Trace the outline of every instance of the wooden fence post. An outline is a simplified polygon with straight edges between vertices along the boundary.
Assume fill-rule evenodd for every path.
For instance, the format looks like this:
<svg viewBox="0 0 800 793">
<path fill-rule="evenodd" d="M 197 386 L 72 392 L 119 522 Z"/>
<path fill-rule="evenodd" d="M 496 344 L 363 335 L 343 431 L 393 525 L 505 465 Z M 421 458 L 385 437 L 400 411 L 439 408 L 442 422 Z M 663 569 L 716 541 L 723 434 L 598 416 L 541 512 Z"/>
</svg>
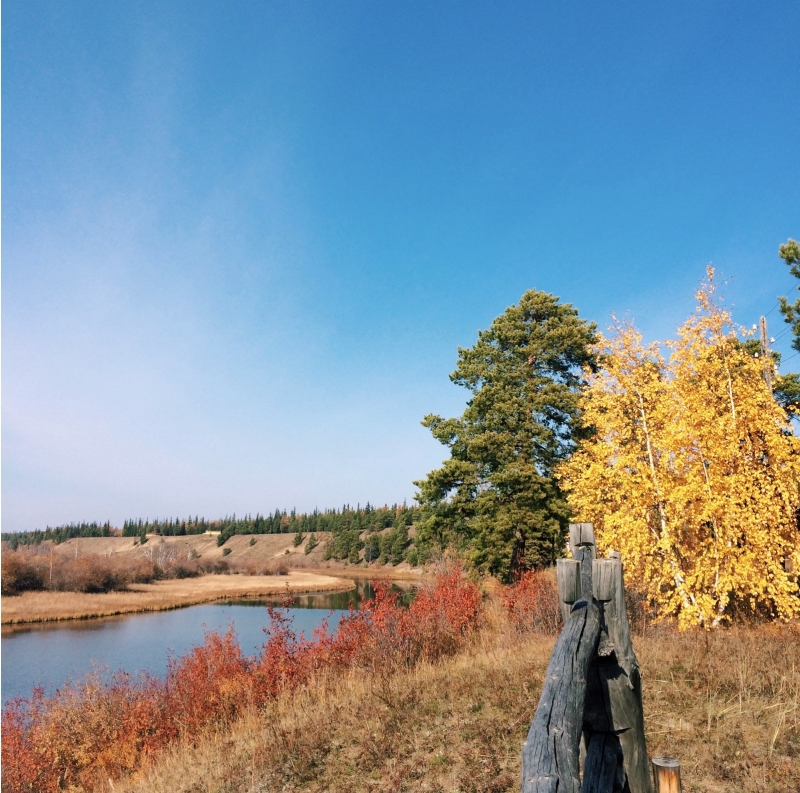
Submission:
<svg viewBox="0 0 800 793">
<path fill-rule="evenodd" d="M 583 547 L 588 547 L 591 552 L 593 561 L 596 557 L 596 545 L 593 524 L 589 523 L 579 523 L 577 524 L 569 524 L 569 542 L 570 550 L 574 559 L 580 559 L 579 549 Z"/>
<path fill-rule="evenodd" d="M 591 592 L 592 563 L 590 550 L 580 551 L 584 559 L 583 584 L 589 583 L 588 596 L 577 601 L 555 645 L 547 670 L 544 684 L 537 709 L 522 751 L 522 793 L 551 793 L 555 790 L 565 793 L 577 793 L 581 790 L 578 748 L 582 729 L 586 689 L 586 674 L 590 663 L 595 654 L 600 630 L 600 611 L 592 601 Z"/>
<path fill-rule="evenodd" d="M 581 598 L 581 559 L 585 548 L 592 554 L 593 601 L 601 611 L 601 631 L 597 652 L 587 672 L 587 690 L 585 700 L 583 740 L 587 752 L 584 766 L 584 791 L 603 790 L 623 771 L 632 793 L 653 793 L 645 740 L 641 683 L 638 661 L 633 649 L 625 599 L 622 564 L 619 553 L 612 551 L 607 559 L 596 559 L 593 524 L 571 524 L 569 528 L 570 548 L 574 559 L 557 559 L 557 580 L 562 612 L 566 626 L 572 605 Z"/>
<path fill-rule="evenodd" d="M 539 704 L 523 749 L 522 793 L 551 793 L 557 789 L 566 793 L 610 793 L 623 790 L 633 793 L 654 793 L 645 741 L 641 680 L 638 662 L 633 649 L 626 606 L 621 555 L 612 551 L 607 559 L 597 560 L 593 524 L 570 524 L 569 531 L 572 559 L 557 559 L 557 582 L 564 627 L 553 650 Z M 656 758 L 653 762 L 657 793 L 680 793 L 679 763 L 667 758 Z"/>
<path fill-rule="evenodd" d="M 557 559 L 557 580 L 560 604 L 564 626 L 568 622 L 571 611 L 572 604 L 581 598 L 581 587 L 580 562 L 576 559 Z"/>
<path fill-rule="evenodd" d="M 602 624 L 598 650 L 588 672 L 584 738 L 587 748 L 587 770 L 592 757 L 592 764 L 612 763 L 612 745 L 619 745 L 621 762 L 631 793 L 653 793 L 645 741 L 641 680 L 638 662 L 632 644 L 625 599 L 622 565 L 618 557 L 594 561 L 594 595 L 602 613 Z M 611 774 L 611 769 L 601 772 L 606 776 Z M 603 763 L 595 754 L 604 758 Z"/>
<path fill-rule="evenodd" d="M 653 775 L 655 780 L 655 793 L 681 793 L 680 763 L 677 759 L 665 757 L 657 757 L 652 760 Z"/>
</svg>

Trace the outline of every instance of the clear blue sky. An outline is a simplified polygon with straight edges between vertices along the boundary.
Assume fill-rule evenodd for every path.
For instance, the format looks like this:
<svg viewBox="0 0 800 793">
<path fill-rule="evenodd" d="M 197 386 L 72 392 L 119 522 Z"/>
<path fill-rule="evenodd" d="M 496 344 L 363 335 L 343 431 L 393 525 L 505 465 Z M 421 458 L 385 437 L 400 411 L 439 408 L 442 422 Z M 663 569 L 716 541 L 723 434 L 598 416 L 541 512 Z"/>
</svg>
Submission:
<svg viewBox="0 0 800 793">
<path fill-rule="evenodd" d="M 457 352 L 529 287 L 553 292 L 602 326 L 612 312 L 629 312 L 649 338 L 668 337 L 693 308 L 693 292 L 710 261 L 730 283 L 724 291 L 738 321 L 750 326 L 796 284 L 777 255 L 778 243 L 800 235 L 800 68 L 796 41 L 800 12 L 797 2 L 550 3 L 362 2 L 47 2 L 8 0 L 3 4 L 2 518 L 4 531 L 72 521 L 225 514 L 412 499 L 415 480 L 447 456 L 419 423 L 424 413 L 460 414 L 465 394 L 448 380 Z M 769 316 L 773 336 L 784 329 L 775 310 Z M 789 352 L 788 334 L 776 346 Z"/>
</svg>

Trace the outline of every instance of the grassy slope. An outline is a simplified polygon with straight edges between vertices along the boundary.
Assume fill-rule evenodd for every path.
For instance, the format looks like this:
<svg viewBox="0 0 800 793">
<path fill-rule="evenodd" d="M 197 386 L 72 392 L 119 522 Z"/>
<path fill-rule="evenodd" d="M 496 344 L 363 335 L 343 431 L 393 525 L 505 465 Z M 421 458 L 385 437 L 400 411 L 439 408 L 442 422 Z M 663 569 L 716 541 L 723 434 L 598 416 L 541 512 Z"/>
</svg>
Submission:
<svg viewBox="0 0 800 793">
<path fill-rule="evenodd" d="M 187 793 L 265 791 L 508 791 L 519 789 L 520 749 L 535 709 L 553 638 L 511 635 L 495 619 L 463 653 L 436 666 L 423 666 L 386 677 L 367 679 L 358 674 L 341 682 L 324 681 L 291 699 L 285 698 L 227 730 L 165 755 L 134 783 L 116 783 L 114 791 Z M 656 632 L 634 640 L 643 671 L 649 754 L 678 756 L 683 763 L 684 791 L 768 791 L 796 793 L 800 772 L 800 663 L 800 626 L 732 630 L 711 635 Z"/>
<path fill-rule="evenodd" d="M 150 534 L 147 544 L 143 546 L 133 543 L 139 538 L 123 537 L 99 538 L 75 538 L 55 546 L 56 552 L 67 556 L 91 554 L 126 553 L 140 554 L 144 551 L 151 550 L 161 542 L 178 548 L 181 553 L 188 554 L 192 550 L 204 558 L 222 558 L 224 548 L 217 546 L 217 536 L 201 534 L 194 535 L 162 537 Z M 224 547 L 231 549 L 231 554 L 226 557 L 228 561 L 281 559 L 290 555 L 292 562 L 308 559 L 318 563 L 322 560 L 325 545 L 330 538 L 329 532 L 317 534 L 319 544 L 307 557 L 304 550 L 308 540 L 307 536 L 299 547 L 293 546 L 293 534 L 235 535 L 228 539 Z M 251 538 L 256 540 L 255 545 L 250 545 Z"/>
</svg>

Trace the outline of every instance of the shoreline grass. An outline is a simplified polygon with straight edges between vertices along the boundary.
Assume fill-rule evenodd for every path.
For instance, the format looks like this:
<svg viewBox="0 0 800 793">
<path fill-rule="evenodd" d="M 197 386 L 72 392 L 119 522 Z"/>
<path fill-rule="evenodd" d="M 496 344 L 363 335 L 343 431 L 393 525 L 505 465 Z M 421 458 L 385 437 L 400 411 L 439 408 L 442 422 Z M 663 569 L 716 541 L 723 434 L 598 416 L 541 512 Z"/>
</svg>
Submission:
<svg viewBox="0 0 800 793">
<path fill-rule="evenodd" d="M 86 619 L 168 610 L 220 600 L 271 595 L 348 591 L 356 587 L 353 580 L 319 572 L 290 570 L 286 576 L 274 576 L 211 574 L 194 578 L 165 580 L 146 584 L 131 584 L 127 590 L 93 594 L 70 592 L 51 592 L 33 591 L 11 596 L 3 596 L 0 605 L 2 610 L 0 619 L 4 629 L 17 625 L 67 620 Z"/>
<path fill-rule="evenodd" d="M 252 793 L 258 791 L 372 793 L 395 791 L 494 793 L 519 789 L 521 747 L 535 710 L 557 630 L 546 609 L 558 614 L 547 574 L 535 586 L 504 588 L 485 597 L 478 613 L 473 591 L 453 577 L 437 580 L 446 587 L 419 597 L 409 612 L 394 608 L 386 587 L 367 617 L 351 621 L 343 636 L 295 641 L 290 626 L 279 618 L 278 631 L 259 661 L 242 659 L 233 635 L 207 637 L 205 645 L 179 660 L 166 687 L 151 680 L 152 691 L 120 681 L 119 688 L 77 689 L 46 706 L 41 714 L 53 724 L 34 721 L 32 735 L 16 734 L 14 711 L 4 712 L 4 790 L 29 789 L 6 787 L 6 762 L 15 762 L 22 773 L 38 761 L 46 774 L 50 754 L 74 754 L 78 765 L 69 772 L 74 793 Z M 674 630 L 668 626 L 639 630 L 633 641 L 641 665 L 648 754 L 680 758 L 685 792 L 796 793 L 800 765 L 800 623 L 736 626 L 711 632 Z M 108 732 L 107 747 L 86 766 L 90 746 Z M 142 711 L 141 730 L 125 722 Z M 114 701 L 131 711 L 122 721 Z M 151 712 L 166 720 L 162 728 L 146 714 Z M 540 626 L 551 634 L 534 633 L 530 626 Z M 159 728 L 168 740 L 154 739 Z"/>
<path fill-rule="evenodd" d="M 142 769 L 137 778 L 115 783 L 114 793 L 250 793 L 280 790 L 289 793 L 388 793 L 392 791 L 491 793 L 519 790 L 521 748 L 537 705 L 554 637 L 512 632 L 495 617 L 458 655 L 390 675 L 369 677 L 353 672 L 337 679 L 325 675 L 292 697 L 282 697 L 225 729 L 179 744 Z M 648 754 L 677 756 L 681 761 L 684 793 L 796 793 L 800 770 L 800 723 L 797 706 L 800 689 L 800 666 L 795 661 L 800 645 L 800 626 L 793 624 L 730 629 L 711 635 L 661 629 L 633 638 L 643 673 Z"/>
</svg>

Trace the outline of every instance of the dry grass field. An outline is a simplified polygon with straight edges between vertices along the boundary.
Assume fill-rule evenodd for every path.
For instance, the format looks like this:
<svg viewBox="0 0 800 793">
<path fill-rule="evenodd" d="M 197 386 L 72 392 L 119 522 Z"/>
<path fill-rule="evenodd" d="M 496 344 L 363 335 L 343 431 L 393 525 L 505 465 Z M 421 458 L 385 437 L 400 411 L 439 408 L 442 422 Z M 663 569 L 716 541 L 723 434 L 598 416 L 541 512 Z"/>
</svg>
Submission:
<svg viewBox="0 0 800 793">
<path fill-rule="evenodd" d="M 163 610 L 223 599 L 254 597 L 285 592 L 300 593 L 328 591 L 346 591 L 355 587 L 353 580 L 299 570 L 290 570 L 286 576 L 233 575 L 206 575 L 195 578 L 163 580 L 148 584 L 132 584 L 129 590 L 96 594 L 69 592 L 27 592 L 11 597 L 2 597 L 2 625 L 19 623 L 84 618 Z"/>
<path fill-rule="evenodd" d="M 215 535 L 193 535 L 169 537 L 150 535 L 144 547 L 133 542 L 138 538 L 124 537 L 94 538 L 75 538 L 55 546 L 55 551 L 65 556 L 97 555 L 102 556 L 151 553 L 163 542 L 166 547 L 177 549 L 181 556 L 189 556 L 192 552 L 202 559 L 224 559 L 233 564 L 245 564 L 252 562 L 283 561 L 291 568 L 325 571 L 346 569 L 353 577 L 375 577 L 416 579 L 421 573 L 406 562 L 394 566 L 364 565 L 354 566 L 344 562 L 324 559 L 325 548 L 331 537 L 329 532 L 317 532 L 318 545 L 307 554 L 308 535 L 299 546 L 294 547 L 292 534 L 235 535 L 229 538 L 223 547 L 217 547 Z M 229 549 L 230 553 L 223 557 L 223 549 Z"/>
<path fill-rule="evenodd" d="M 485 628 L 465 651 L 436 665 L 425 664 L 387 676 L 370 677 L 356 671 L 343 680 L 323 680 L 291 697 L 282 698 L 226 730 L 175 748 L 131 782 L 116 784 L 114 790 L 129 793 L 251 793 L 258 791 L 342 791 L 348 793 L 388 791 L 479 792 L 519 790 L 521 746 L 536 707 L 554 638 L 515 634 L 498 622 Z M 737 628 L 708 635 L 660 630 L 634 638 L 642 668 L 649 754 L 680 757 L 685 793 L 768 793 L 798 793 L 800 776 L 800 625 Z"/>
</svg>

